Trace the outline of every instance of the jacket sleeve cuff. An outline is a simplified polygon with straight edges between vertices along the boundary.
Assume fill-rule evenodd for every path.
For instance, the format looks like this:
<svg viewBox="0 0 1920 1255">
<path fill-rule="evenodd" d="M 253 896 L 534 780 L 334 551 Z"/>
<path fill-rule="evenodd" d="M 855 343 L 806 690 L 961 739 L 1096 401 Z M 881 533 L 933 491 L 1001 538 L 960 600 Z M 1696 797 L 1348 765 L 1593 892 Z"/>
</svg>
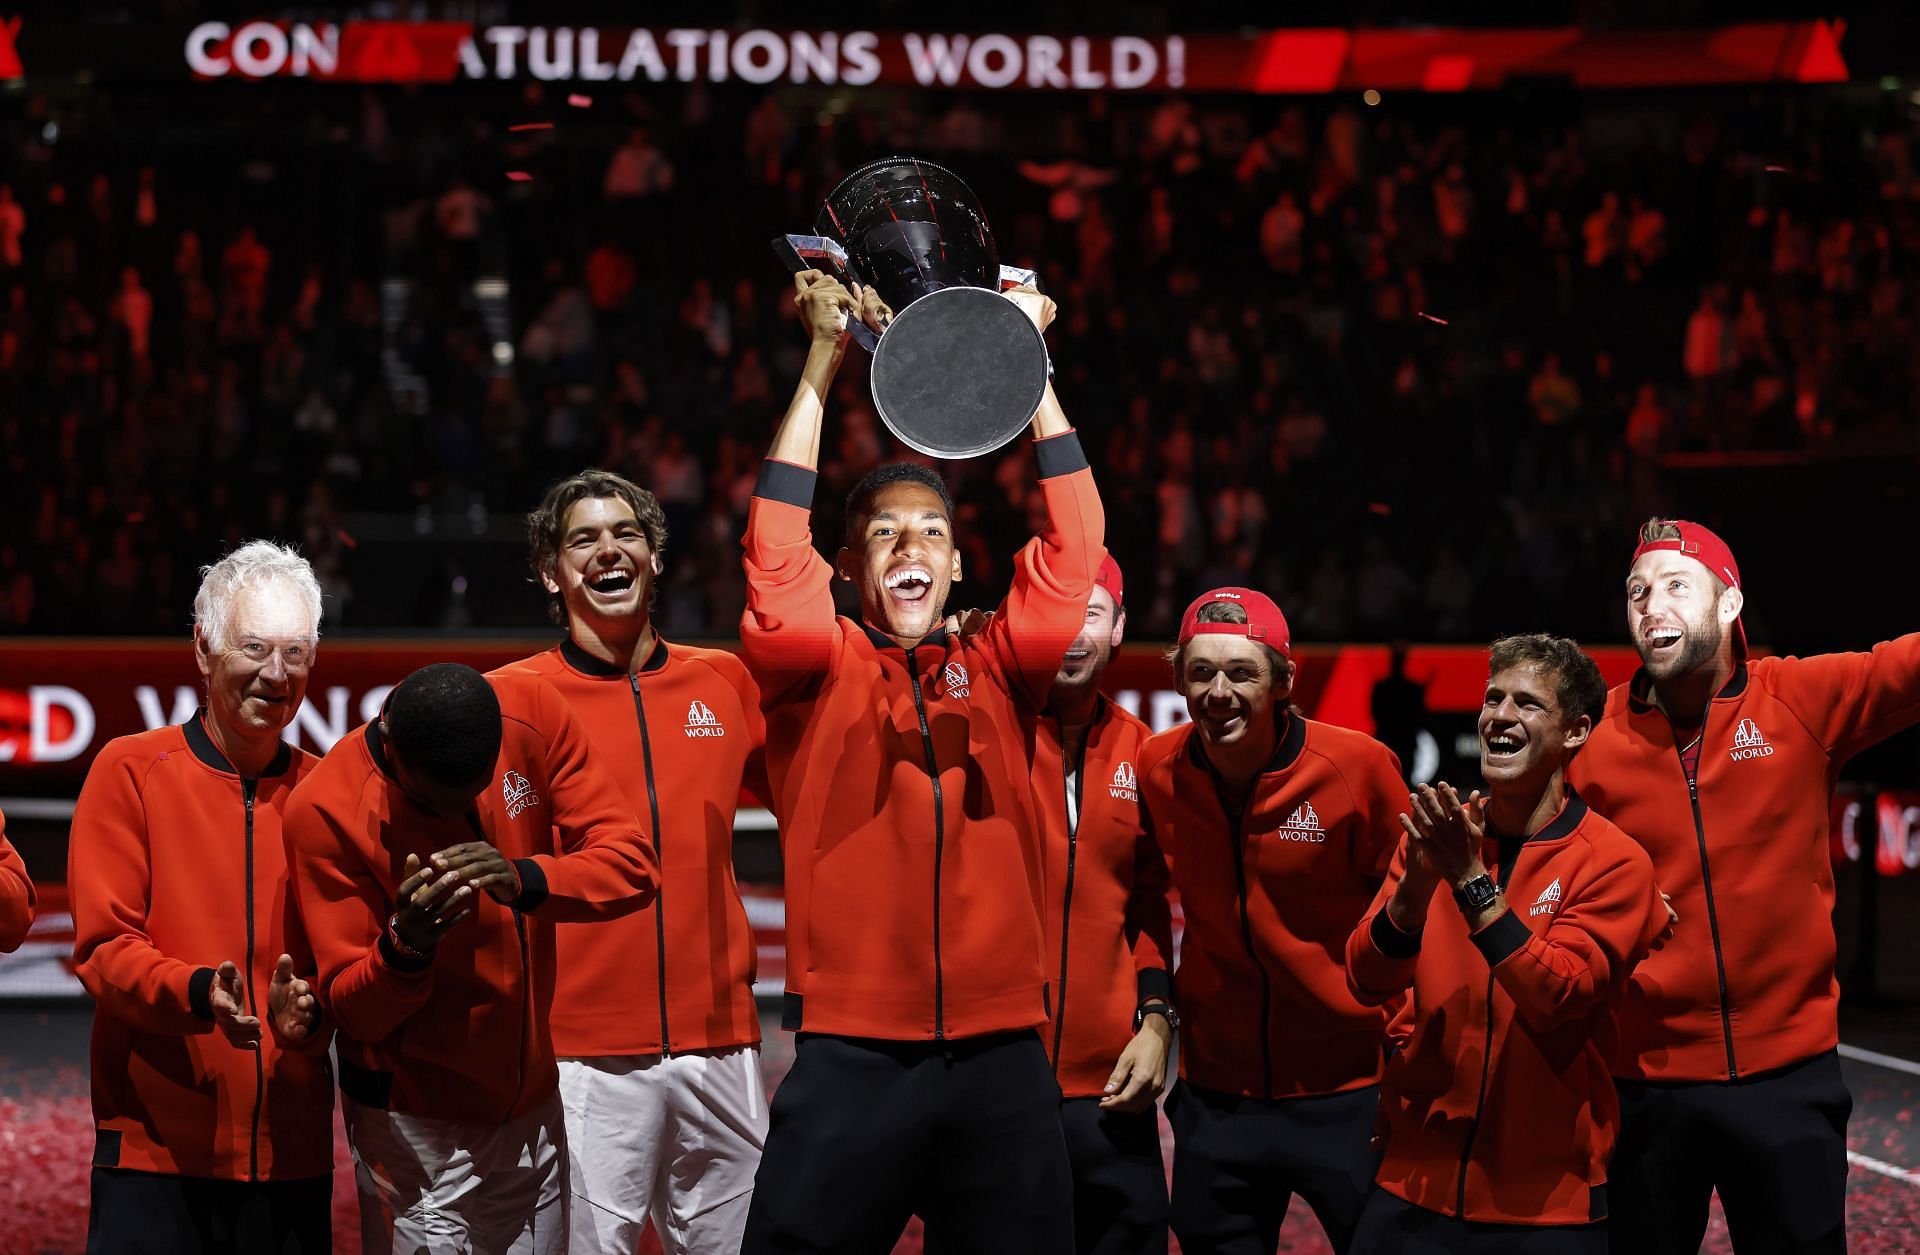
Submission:
<svg viewBox="0 0 1920 1255">
<path fill-rule="evenodd" d="M 1049 479 L 1088 469 L 1089 464 L 1076 431 L 1071 430 L 1060 435 L 1038 439 L 1034 443 L 1040 479 Z"/>
<path fill-rule="evenodd" d="M 1421 951 L 1422 934 L 1404 932 L 1391 920 L 1389 911 L 1383 907 L 1374 915 L 1370 928 L 1370 936 L 1375 947 L 1388 958 L 1402 960 L 1414 957 Z"/>
<path fill-rule="evenodd" d="M 1151 999 L 1158 998 L 1170 1004 L 1174 1002 L 1172 978 L 1168 972 L 1161 968 L 1148 968 L 1140 970 L 1137 974 L 1137 1005 L 1143 1005 Z"/>
<path fill-rule="evenodd" d="M 377 944 L 380 961 L 390 969 L 405 976 L 418 976 L 428 971 L 434 961 L 431 953 L 420 959 L 412 959 L 402 955 L 394 945 L 387 931 L 383 928 Z"/>
<path fill-rule="evenodd" d="M 818 477 L 816 471 L 791 463 L 767 458 L 762 464 L 754 491 L 755 496 L 810 510 Z"/>
<path fill-rule="evenodd" d="M 188 984 L 188 1002 L 191 1012 L 197 1017 L 210 1023 L 214 1020 L 210 997 L 211 986 L 215 977 L 215 969 L 208 967 L 197 968 L 191 975 Z"/>
<path fill-rule="evenodd" d="M 1490 967 L 1496 966 L 1523 947 L 1530 938 L 1531 932 L 1512 910 L 1508 909 L 1490 923 L 1470 936 L 1470 940 L 1482 953 Z"/>
<path fill-rule="evenodd" d="M 550 891 L 546 874 L 538 862 L 532 858 L 515 859 L 513 864 L 520 877 L 521 889 L 513 904 L 514 908 L 524 913 L 530 913 L 538 909 L 547 899 Z"/>
</svg>

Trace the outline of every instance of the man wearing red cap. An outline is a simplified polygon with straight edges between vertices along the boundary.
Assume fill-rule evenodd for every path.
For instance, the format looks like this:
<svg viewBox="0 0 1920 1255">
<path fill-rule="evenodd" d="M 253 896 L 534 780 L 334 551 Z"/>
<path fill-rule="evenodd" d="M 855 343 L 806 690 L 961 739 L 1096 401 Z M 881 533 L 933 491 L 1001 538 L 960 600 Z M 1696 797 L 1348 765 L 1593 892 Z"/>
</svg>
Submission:
<svg viewBox="0 0 1920 1255">
<path fill-rule="evenodd" d="M 1169 1049 L 1178 1020 L 1171 1003 L 1171 935 L 1167 872 L 1138 800 L 1137 767 L 1150 732 L 1144 723 L 1099 693 L 1100 681 L 1125 628 L 1122 573 L 1110 556 L 1099 567 L 1080 635 L 1069 645 L 1040 714 L 1028 717 L 1034 798 L 1045 858 L 1045 936 L 1054 1017 L 1042 1034 L 1063 1096 L 1061 1119 L 1073 1175 L 1075 1245 L 1079 1252 L 1107 1255 L 1166 1250 L 1168 1198 L 1154 1104 L 1165 1085 Z"/>
<path fill-rule="evenodd" d="M 1586 750 L 1572 763 L 1571 778 L 1582 798 L 1645 846 L 1680 918 L 1675 938 L 1637 969 L 1622 1007 L 1617 1061 L 1624 1126 L 1611 1171 L 1613 1251 L 1694 1253 L 1705 1230 L 1711 1193 L 1719 1190 L 1735 1248 L 1742 1253 L 1844 1251 L 1845 1125 L 1852 1104 L 1839 1070 L 1832 875 L 1827 850 L 1829 804 L 1838 767 L 1856 752 L 1920 720 L 1920 633 L 1876 645 L 1871 652 L 1750 660 L 1740 619 L 1744 599 L 1738 568 L 1725 541 L 1697 523 L 1655 518 L 1644 526 L 1626 583 L 1628 626 L 1644 668 L 1612 691 Z"/>
<path fill-rule="evenodd" d="M 1184 1250 L 1270 1253 L 1293 1193 L 1313 1207 L 1337 1251 L 1345 1252 L 1372 1186 L 1376 1159 L 1369 1148 L 1382 1068 L 1387 1012 L 1361 1003 L 1348 988 L 1344 946 L 1389 870 L 1408 796 L 1392 752 L 1365 735 L 1307 719 L 1288 704 L 1294 673 L 1285 618 L 1271 599 L 1249 588 L 1222 588 L 1202 595 L 1185 611 L 1172 663 L 1193 721 L 1154 737 L 1143 752 L 1139 775 L 1154 834 L 1164 851 L 1185 912 L 1186 928 L 1176 984 L 1181 1008 L 1181 1079 L 1166 1103 L 1176 1140 L 1170 1219 Z"/>
</svg>

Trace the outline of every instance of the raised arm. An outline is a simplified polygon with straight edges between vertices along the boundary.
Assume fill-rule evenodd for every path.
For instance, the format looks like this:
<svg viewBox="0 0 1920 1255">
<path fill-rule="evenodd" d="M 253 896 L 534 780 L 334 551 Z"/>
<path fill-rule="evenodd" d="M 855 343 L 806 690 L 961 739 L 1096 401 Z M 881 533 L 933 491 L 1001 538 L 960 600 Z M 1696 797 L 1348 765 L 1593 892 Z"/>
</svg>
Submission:
<svg viewBox="0 0 1920 1255">
<path fill-rule="evenodd" d="M 795 305 L 811 339 L 801 380 L 778 429 L 755 488 L 743 541 L 748 603 L 742 621 L 742 652 L 757 681 L 772 695 L 788 690 L 822 674 L 830 661 L 834 634 L 833 571 L 813 547 L 810 520 L 826 397 L 846 350 L 848 320 L 862 305 L 841 283 L 814 270 L 796 274 Z M 865 294 L 867 321 L 878 326 L 892 317 L 872 294 Z"/>
<path fill-rule="evenodd" d="M 1770 672 L 1778 693 L 1834 758 L 1842 760 L 1920 720 L 1920 632 L 1877 644 L 1870 651 L 1763 660 L 1757 667 Z"/>
<path fill-rule="evenodd" d="M 1083 449 L 1049 381 L 1031 427 L 1047 515 L 1046 527 L 1017 554 L 1008 598 L 978 637 L 985 656 L 1009 683 L 1036 705 L 1041 705 L 1068 645 L 1078 633 L 1096 573 L 1105 556 L 1103 508 Z M 1017 289 L 1007 294 L 1044 331 L 1056 312 L 1053 301 L 1029 289 Z"/>
</svg>

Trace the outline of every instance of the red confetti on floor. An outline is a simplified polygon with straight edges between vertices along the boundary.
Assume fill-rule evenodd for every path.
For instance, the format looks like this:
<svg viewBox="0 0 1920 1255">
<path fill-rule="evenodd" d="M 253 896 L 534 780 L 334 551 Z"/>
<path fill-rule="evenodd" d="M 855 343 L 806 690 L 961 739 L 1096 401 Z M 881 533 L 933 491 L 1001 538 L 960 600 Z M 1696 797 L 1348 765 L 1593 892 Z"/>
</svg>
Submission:
<svg viewBox="0 0 1920 1255">
<path fill-rule="evenodd" d="M 567 98 L 567 105 L 578 108 L 590 108 L 593 102 L 591 98 L 580 94 L 570 94 Z"/>
<path fill-rule="evenodd" d="M 509 132 L 524 132 L 553 129 L 554 124 L 550 122 L 536 122 L 513 125 L 509 127 Z"/>
<path fill-rule="evenodd" d="M 533 177 L 530 173 L 523 171 L 515 170 L 513 171 L 508 171 L 506 176 L 510 181 L 519 182 L 531 182 Z"/>
<path fill-rule="evenodd" d="M 1433 315 L 1424 311 L 1417 312 L 1417 317 L 1434 323 L 1443 326 L 1450 325 L 1448 320 Z"/>
<path fill-rule="evenodd" d="M 62 1009 L 40 1012 L 7 1012 L 0 1024 L 7 1055 L 0 1055 L 0 1255 L 79 1255 L 85 1248 L 89 1166 L 93 1142 L 84 1059 L 85 1009 Z M 1912 1112 L 1920 1101 L 1920 1078 L 1848 1064 L 1848 1079 L 1856 1101 L 1849 1142 L 1856 1153 L 1908 1168 L 1920 1163 L 1920 1137 L 1915 1136 Z M 1920 1187 L 1854 1164 L 1848 1177 L 1849 1247 L 1854 1255 L 1892 1255 L 1913 1250 L 1912 1237 L 1920 1228 Z M 350 1157 L 338 1118 L 335 1122 L 334 1255 L 357 1255 L 358 1217 Z M 1331 1250 L 1309 1208 L 1297 1201 L 1282 1227 L 1277 1255 L 1330 1255 Z M 770 1027 L 764 1050 L 770 1092 L 791 1062 L 791 1039 Z M 1716 1202 L 1702 1255 L 1731 1255 L 1726 1226 Z M 916 1220 L 895 1248 L 895 1255 L 922 1255 L 921 1229 Z M 639 1255 L 658 1255 L 660 1246 L 650 1231 L 641 1243 Z M 1161 1124 L 1163 1151 L 1171 1160 L 1171 1134 L 1163 1118 Z"/>
</svg>

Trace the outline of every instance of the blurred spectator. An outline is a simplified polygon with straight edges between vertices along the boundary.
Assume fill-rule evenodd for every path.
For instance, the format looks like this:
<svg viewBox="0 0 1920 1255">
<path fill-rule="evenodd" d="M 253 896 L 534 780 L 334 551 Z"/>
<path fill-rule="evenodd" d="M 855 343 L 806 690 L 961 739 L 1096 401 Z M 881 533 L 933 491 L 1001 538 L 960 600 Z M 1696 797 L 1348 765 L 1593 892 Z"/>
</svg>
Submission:
<svg viewBox="0 0 1920 1255">
<path fill-rule="evenodd" d="M 1544 604 L 1557 631 L 1612 636 L 1615 616 L 1578 599 L 1525 599 L 1616 582 L 1603 529 L 1673 503 L 1674 466 L 1701 455 L 1906 447 L 1920 398 L 1911 358 L 1920 239 L 1913 117 L 1822 94 L 1817 125 L 1792 93 L 1756 93 L 1739 130 L 1683 92 L 1654 109 L 1606 95 L 1580 96 L 1565 109 L 1488 113 L 1486 96 L 1427 97 L 1418 113 L 1361 112 L 1341 100 L 902 94 L 804 100 L 734 82 L 691 93 L 633 94 L 526 139 L 455 120 L 493 116 L 501 84 L 292 97 L 237 83 L 121 89 L 115 105 L 156 119 L 152 136 L 123 127 L 85 92 L 64 103 L 59 146 L 42 144 L 31 108 L 0 123 L 0 630 L 176 630 L 181 582 L 233 537 L 279 529 L 304 542 L 332 597 L 354 596 L 347 628 L 538 622 L 538 600 L 515 601 L 450 541 L 506 533 L 542 477 L 602 460 L 660 491 L 676 515 L 674 631 L 731 633 L 740 611 L 737 539 L 761 449 L 805 355 L 767 238 L 811 226 L 824 193 L 851 168 L 891 151 L 927 151 L 956 166 L 989 208 L 1004 261 L 1039 267 L 1063 311 L 1049 338 L 1062 398 L 1088 438 L 1117 551 L 1152 557 L 1134 626 L 1161 635 L 1201 581 L 1256 578 L 1286 592 L 1304 641 L 1359 633 L 1473 639 L 1521 625 L 1489 621 L 1490 605 Z M 948 466 L 970 537 L 969 582 L 988 605 L 1036 498 L 1026 458 Z M 852 371 L 835 393 L 822 475 L 829 489 L 900 453 Z M 231 115 L 267 103 L 277 109 L 275 150 L 234 138 Z M 1468 517 L 1436 483 L 1471 484 L 1487 508 Z M 1778 153 L 1797 177 L 1757 179 L 1752 152 Z M 513 88 L 528 113 L 552 106 L 552 86 Z M 203 197 L 203 165 L 235 175 Z M 532 179 L 493 183 L 503 158 Z M 357 532 L 412 538 L 353 545 Z M 734 165 L 711 157 L 735 136 Z"/>
<path fill-rule="evenodd" d="M 637 125 L 629 131 L 627 141 L 615 150 L 608 164 L 603 184 L 603 193 L 608 200 L 638 199 L 662 193 L 674 187 L 675 168 L 655 142 L 649 128 Z"/>
</svg>

